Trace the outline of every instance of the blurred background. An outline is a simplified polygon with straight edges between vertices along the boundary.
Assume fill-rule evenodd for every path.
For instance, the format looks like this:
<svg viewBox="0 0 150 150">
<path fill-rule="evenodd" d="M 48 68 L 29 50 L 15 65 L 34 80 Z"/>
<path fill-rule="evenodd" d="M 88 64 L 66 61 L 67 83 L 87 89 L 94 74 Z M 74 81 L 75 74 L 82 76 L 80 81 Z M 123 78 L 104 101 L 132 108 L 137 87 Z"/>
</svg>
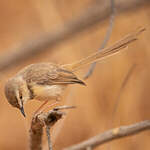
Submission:
<svg viewBox="0 0 150 150">
<path fill-rule="evenodd" d="M 24 118 L 19 111 L 9 105 L 4 95 L 4 86 L 8 78 L 12 76 L 18 71 L 25 66 L 32 63 L 43 62 L 52 62 L 61 64 L 70 63 L 86 56 L 98 50 L 104 38 L 110 22 L 110 1 L 100 0 L 13 0 L 0 0 L 0 56 L 13 52 L 16 49 L 22 51 L 21 47 L 24 42 L 28 43 L 35 38 L 54 31 L 59 31 L 59 27 L 65 27 L 66 23 L 74 18 L 77 18 L 90 7 L 98 2 L 97 6 L 103 11 L 100 15 L 102 19 L 88 27 L 82 32 L 70 35 L 68 39 L 62 42 L 57 43 L 52 47 L 38 54 L 34 53 L 32 57 L 21 60 L 11 67 L 6 67 L 0 71 L 1 81 L 0 88 L 1 92 L 0 97 L 0 150 L 24 150 L 28 149 L 29 143 L 29 132 L 31 118 L 33 113 L 42 102 L 32 101 L 25 105 L 25 110 L 28 118 Z M 130 45 L 128 49 L 116 55 L 103 60 L 97 64 L 93 74 L 86 82 L 87 86 L 74 85 L 69 87 L 64 96 L 63 100 L 59 105 L 67 104 L 68 105 L 77 105 L 76 109 L 68 111 L 64 119 L 58 122 L 56 126 L 52 130 L 52 139 L 55 150 L 59 150 L 63 148 L 82 141 L 97 134 L 101 133 L 111 128 L 123 125 L 127 125 L 144 120 L 149 119 L 150 109 L 150 70 L 149 66 L 150 62 L 150 52 L 149 47 L 150 31 L 148 27 L 146 32 L 141 35 L 138 41 Z M 107 46 L 111 44 L 140 26 L 150 25 L 150 5 L 149 0 L 116 0 L 116 14 L 111 36 Z M 150 136 L 150 132 L 144 132 L 131 137 L 121 139 L 96 148 L 96 150 L 108 149 L 108 144 L 112 149 L 119 150 L 149 150 L 150 144 L 149 140 Z M 76 73 L 82 78 L 88 69 L 88 66 Z M 127 75 L 132 70 L 125 86 L 120 92 L 121 87 Z M 43 144 L 46 150 L 47 145 L 45 136 L 43 139 Z M 113 114 L 117 99 L 119 99 L 118 106 Z M 6 60 L 9 61 L 9 56 Z"/>
</svg>

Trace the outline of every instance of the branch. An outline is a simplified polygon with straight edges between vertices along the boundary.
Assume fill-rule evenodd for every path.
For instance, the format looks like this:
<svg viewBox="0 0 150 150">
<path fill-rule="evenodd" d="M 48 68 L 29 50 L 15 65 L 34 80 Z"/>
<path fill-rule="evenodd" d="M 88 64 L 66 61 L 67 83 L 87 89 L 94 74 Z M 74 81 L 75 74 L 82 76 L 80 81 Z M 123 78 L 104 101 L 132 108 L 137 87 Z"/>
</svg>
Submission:
<svg viewBox="0 0 150 150">
<path fill-rule="evenodd" d="M 30 133 L 30 150 L 42 150 L 42 142 L 43 128 L 45 125 L 48 126 L 52 127 L 59 119 L 61 119 L 64 114 L 63 112 L 56 110 L 55 111 L 54 109 L 46 113 L 43 113 L 33 116 L 31 124 Z"/>
<path fill-rule="evenodd" d="M 57 121 L 62 118 L 62 117 L 65 113 L 60 111 L 60 110 L 76 108 L 75 106 L 58 106 L 60 107 L 55 107 L 54 109 L 47 112 L 48 113 L 43 113 L 43 112 L 39 114 L 34 115 L 32 119 L 30 131 L 30 150 L 42 150 L 42 139 L 43 131 L 43 127 L 46 126 L 46 130 L 48 138 L 49 149 L 52 150 L 52 145 L 50 139 L 50 135 L 48 129 L 52 128 Z"/>
<path fill-rule="evenodd" d="M 111 6 L 110 5 L 111 10 L 111 14 L 109 24 L 109 26 L 106 32 L 106 34 L 102 43 L 98 51 L 101 51 L 104 47 L 105 49 L 105 47 L 107 44 L 110 38 L 110 36 L 112 32 L 114 22 L 115 16 L 115 0 L 110 0 Z M 96 66 L 96 62 L 91 64 L 89 69 L 87 73 L 85 74 L 84 79 L 88 79 L 92 74 Z"/>
<path fill-rule="evenodd" d="M 48 148 L 49 150 L 53 150 L 52 145 L 50 131 L 51 127 L 50 126 L 46 126 L 46 133 L 48 141 Z"/>
<path fill-rule="evenodd" d="M 2 71 L 8 69 L 13 66 L 17 65 L 18 63 L 23 62 L 27 59 L 31 58 L 31 57 L 44 52 L 44 51 L 51 50 L 46 48 L 51 48 L 55 46 L 59 43 L 70 38 L 74 37 L 73 35 L 78 33 L 102 21 L 107 18 L 110 14 L 110 10 L 108 5 L 106 4 L 109 2 L 105 1 L 97 0 L 98 1 L 91 6 L 79 16 L 73 19 L 64 25 L 60 26 L 57 27 L 57 30 L 48 34 L 38 38 L 29 40 L 25 43 L 22 44 L 22 46 L 14 50 L 12 50 L 0 56 L 0 71 Z M 115 5 L 118 9 L 118 11 L 123 11 L 128 10 L 126 9 L 133 11 L 134 9 L 132 8 L 136 8 L 139 7 L 146 2 L 149 2 L 149 0 L 125 0 L 121 0 Z M 97 3 L 99 3 L 101 4 L 97 4 Z"/>
<path fill-rule="evenodd" d="M 146 130 L 150 130 L 150 120 L 145 120 L 147 121 L 144 121 L 134 124 L 127 126 L 122 126 L 118 128 L 113 128 L 115 129 L 110 130 L 98 135 L 91 138 L 78 144 L 72 146 L 64 149 L 62 150 L 79 150 L 86 149 L 88 147 L 94 148 L 108 142 L 122 138 L 126 137 L 127 136 L 135 135 L 136 134 L 142 132 Z"/>
</svg>

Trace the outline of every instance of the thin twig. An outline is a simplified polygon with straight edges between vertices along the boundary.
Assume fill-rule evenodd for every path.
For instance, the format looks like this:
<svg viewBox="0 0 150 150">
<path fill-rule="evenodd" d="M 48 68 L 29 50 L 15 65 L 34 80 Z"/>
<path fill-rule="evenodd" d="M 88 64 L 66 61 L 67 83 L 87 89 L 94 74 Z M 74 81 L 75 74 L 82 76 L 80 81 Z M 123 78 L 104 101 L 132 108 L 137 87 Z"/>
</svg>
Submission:
<svg viewBox="0 0 150 150">
<path fill-rule="evenodd" d="M 57 130 L 55 130 L 54 134 L 53 132 L 54 137 L 53 135 L 53 141 L 55 142 L 64 125 L 67 117 L 67 115 L 63 117 L 63 121 L 62 119 L 58 125 L 57 123 Z M 65 104 L 68 106 L 68 105 L 72 105 L 73 104 L 72 100 L 73 102 L 73 97 L 75 96 L 73 96 L 75 92 L 73 91 L 75 91 L 75 87 L 72 87 L 69 92 L 67 96 Z"/>
<path fill-rule="evenodd" d="M 62 105 L 64 106 L 59 106 L 54 108 L 53 110 L 58 111 L 59 110 L 63 110 L 72 109 L 76 108 L 76 106 L 72 106 Z"/>
<path fill-rule="evenodd" d="M 60 26 L 58 26 L 54 32 L 48 33 L 48 34 L 38 38 L 32 39 L 22 44 L 22 46 L 13 50 L 9 51 L 6 53 L 1 55 L 0 58 L 0 72 L 7 69 L 7 70 L 11 67 L 16 65 L 38 54 L 42 53 L 47 50 L 51 50 L 46 48 L 51 48 L 55 46 L 59 43 L 63 41 L 75 37 L 72 35 L 74 35 L 97 24 L 101 22 L 108 17 L 109 17 L 109 6 L 106 4 L 109 3 L 105 0 L 101 1 L 102 0 L 97 0 L 101 5 L 94 4 L 80 15 L 70 21 L 64 25 Z M 133 11 L 134 9 L 139 7 L 146 2 L 149 2 L 149 0 L 127 0 L 125 1 L 118 1 L 116 5 L 118 9 L 118 11 L 126 11 L 127 9 Z"/>
<path fill-rule="evenodd" d="M 115 16 L 115 0 L 110 0 L 111 6 L 110 4 L 111 9 L 111 13 L 109 26 L 106 32 L 106 34 L 102 43 L 98 51 L 101 51 L 104 47 L 105 49 L 105 47 L 107 44 L 110 38 L 110 36 L 112 32 L 114 22 Z M 96 66 L 96 62 L 92 64 L 91 65 L 87 73 L 85 74 L 84 79 L 88 79 L 92 74 Z"/>
<path fill-rule="evenodd" d="M 111 141 L 126 137 L 127 136 L 129 136 L 134 135 L 147 130 L 150 130 L 150 120 L 145 120 L 147 121 L 144 121 L 130 125 L 126 126 L 120 126 L 119 128 L 115 128 L 98 135 L 91 138 L 78 144 L 72 146 L 67 148 L 62 149 L 64 150 L 82 150 L 88 148 L 86 147 L 90 147 L 94 148 L 101 145 Z"/>
<path fill-rule="evenodd" d="M 126 75 L 122 83 L 119 91 L 117 96 L 116 101 L 114 106 L 115 106 L 112 113 L 112 117 L 111 121 L 112 120 L 110 124 L 109 122 L 109 124 L 113 125 L 114 121 L 115 114 L 116 114 L 119 103 L 120 98 L 122 93 L 128 82 L 136 66 L 136 64 L 133 64 Z"/>
<path fill-rule="evenodd" d="M 50 126 L 46 125 L 46 133 L 48 141 L 48 146 L 49 150 L 53 150 L 52 145 L 52 143 L 50 133 Z"/>
</svg>

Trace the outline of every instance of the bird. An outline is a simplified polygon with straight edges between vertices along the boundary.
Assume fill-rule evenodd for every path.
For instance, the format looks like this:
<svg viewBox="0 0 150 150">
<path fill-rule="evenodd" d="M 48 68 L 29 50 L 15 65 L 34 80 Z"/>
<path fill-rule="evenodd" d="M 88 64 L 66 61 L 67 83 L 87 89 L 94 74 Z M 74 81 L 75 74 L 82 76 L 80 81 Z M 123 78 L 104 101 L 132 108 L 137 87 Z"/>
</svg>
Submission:
<svg viewBox="0 0 150 150">
<path fill-rule="evenodd" d="M 137 36 L 146 29 L 144 27 L 140 27 L 127 35 L 120 40 L 115 43 L 111 46 L 107 47 L 100 51 L 94 53 L 82 59 L 70 64 L 65 64 L 63 65 L 47 62 L 31 64 L 25 67 L 15 74 L 13 77 L 9 78 L 5 85 L 5 89 L 4 90 L 6 98 L 10 104 L 14 107 L 18 108 L 20 110 L 24 117 L 26 116 L 24 109 L 24 104 L 29 101 L 34 99 L 37 100 L 45 102 L 39 107 L 38 111 L 49 101 L 53 99 L 57 101 L 59 101 L 61 98 L 67 86 L 71 84 L 75 84 L 86 85 L 84 81 L 78 78 L 78 77 L 75 72 L 82 68 L 83 66 L 96 62 L 100 61 L 102 59 L 117 53 L 124 49 L 132 42 L 137 40 Z"/>
</svg>

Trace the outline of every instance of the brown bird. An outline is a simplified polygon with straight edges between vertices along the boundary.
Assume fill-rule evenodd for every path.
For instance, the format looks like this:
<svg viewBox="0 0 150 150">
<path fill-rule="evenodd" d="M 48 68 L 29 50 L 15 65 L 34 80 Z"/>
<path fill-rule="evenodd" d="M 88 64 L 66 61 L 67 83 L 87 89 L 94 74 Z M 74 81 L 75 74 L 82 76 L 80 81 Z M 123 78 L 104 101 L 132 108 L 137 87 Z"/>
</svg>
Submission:
<svg viewBox="0 0 150 150">
<path fill-rule="evenodd" d="M 22 113 L 25 117 L 24 107 L 22 106 L 28 101 L 34 99 L 36 99 L 44 102 L 38 110 L 42 108 L 48 101 L 54 99 L 59 100 L 61 97 L 63 92 L 69 84 L 78 84 L 85 85 L 85 83 L 76 76 L 74 72 L 76 71 L 85 65 L 90 64 L 94 62 L 96 62 L 107 56 L 111 56 L 111 55 L 116 53 L 123 49 L 130 43 L 136 40 L 138 35 L 146 29 L 144 28 L 140 28 L 135 31 L 129 34 L 111 46 L 107 48 L 105 48 L 101 51 L 94 53 L 91 55 L 74 63 L 65 65 L 61 65 L 50 63 L 42 63 L 32 64 L 24 68 L 16 74 L 16 75 L 9 79 L 5 86 L 5 94 L 8 101 L 12 106 L 18 108 Z"/>
</svg>

